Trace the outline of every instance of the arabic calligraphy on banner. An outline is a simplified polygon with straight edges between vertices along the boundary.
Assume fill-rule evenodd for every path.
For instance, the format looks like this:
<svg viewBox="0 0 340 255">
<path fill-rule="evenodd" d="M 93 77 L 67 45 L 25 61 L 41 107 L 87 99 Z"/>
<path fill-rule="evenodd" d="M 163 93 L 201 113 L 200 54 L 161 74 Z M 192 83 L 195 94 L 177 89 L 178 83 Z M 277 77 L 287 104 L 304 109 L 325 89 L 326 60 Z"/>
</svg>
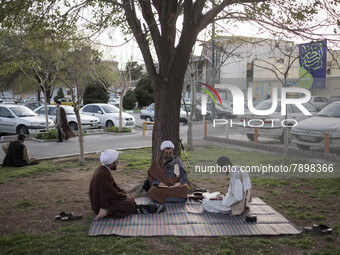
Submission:
<svg viewBox="0 0 340 255">
<path fill-rule="evenodd" d="M 320 41 L 303 44 L 299 45 L 299 79 L 298 86 L 307 89 L 313 89 L 326 88 L 326 76 L 327 54 L 327 42 L 326 40 Z"/>
</svg>

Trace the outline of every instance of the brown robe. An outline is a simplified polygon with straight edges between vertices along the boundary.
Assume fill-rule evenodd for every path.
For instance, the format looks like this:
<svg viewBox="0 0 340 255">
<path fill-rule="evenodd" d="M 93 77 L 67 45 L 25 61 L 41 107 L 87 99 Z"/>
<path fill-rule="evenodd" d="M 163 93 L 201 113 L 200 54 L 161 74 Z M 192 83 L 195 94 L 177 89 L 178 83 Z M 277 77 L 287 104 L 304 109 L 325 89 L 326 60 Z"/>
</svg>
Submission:
<svg viewBox="0 0 340 255">
<path fill-rule="evenodd" d="M 164 187 L 152 186 L 148 192 L 148 196 L 152 199 L 161 203 L 165 202 L 166 198 L 170 197 L 173 198 L 182 198 L 187 199 L 188 190 L 189 188 L 187 184 L 183 184 L 179 186 L 173 187 L 174 184 L 179 181 L 179 177 L 170 178 L 167 176 L 163 162 L 161 157 L 158 157 L 152 164 L 148 171 L 148 179 L 151 186 L 154 179 L 164 183 L 165 185 L 169 186 L 168 188 Z"/>
<path fill-rule="evenodd" d="M 72 131 L 69 125 L 67 118 L 66 113 L 63 107 L 59 107 L 61 122 L 62 129 L 66 139 L 75 137 L 75 135 Z"/>
<path fill-rule="evenodd" d="M 97 214 L 101 208 L 108 210 L 108 217 L 121 218 L 133 214 L 137 214 L 137 207 L 136 203 L 127 198 L 127 193 L 116 184 L 110 172 L 106 167 L 102 165 L 97 168 L 94 173 L 90 182 L 89 195 L 93 212 Z"/>
</svg>

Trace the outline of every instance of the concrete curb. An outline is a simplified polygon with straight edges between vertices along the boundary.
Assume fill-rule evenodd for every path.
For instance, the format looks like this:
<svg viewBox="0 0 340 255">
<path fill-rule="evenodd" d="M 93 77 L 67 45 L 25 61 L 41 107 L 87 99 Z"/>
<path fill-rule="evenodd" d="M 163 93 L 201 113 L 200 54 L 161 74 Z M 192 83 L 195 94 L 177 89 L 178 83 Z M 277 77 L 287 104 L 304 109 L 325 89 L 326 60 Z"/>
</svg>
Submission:
<svg viewBox="0 0 340 255">
<path fill-rule="evenodd" d="M 36 158 L 39 160 L 44 160 L 55 159 L 69 157 L 79 156 L 80 154 L 81 153 L 77 153 L 73 154 L 61 155 L 58 156 L 50 157 Z M 150 146 L 136 146 L 138 147 L 122 148 L 114 148 L 118 151 L 120 151 L 136 149 L 150 148 Z M 103 151 L 94 151 L 92 152 L 88 152 L 84 153 L 84 155 L 93 154 L 99 154 Z"/>
</svg>

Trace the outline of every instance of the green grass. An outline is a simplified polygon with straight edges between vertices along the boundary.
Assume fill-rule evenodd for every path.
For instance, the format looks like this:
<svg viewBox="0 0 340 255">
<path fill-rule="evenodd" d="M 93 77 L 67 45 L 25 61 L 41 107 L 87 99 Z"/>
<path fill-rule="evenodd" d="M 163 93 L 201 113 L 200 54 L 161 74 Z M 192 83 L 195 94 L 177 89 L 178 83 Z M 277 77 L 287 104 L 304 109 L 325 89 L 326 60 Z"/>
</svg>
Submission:
<svg viewBox="0 0 340 255">
<path fill-rule="evenodd" d="M 15 179 L 23 177 L 25 177 L 43 174 L 47 172 L 51 172 L 61 170 L 67 167 L 77 167 L 77 163 L 75 162 L 70 162 L 55 164 L 51 161 L 40 161 L 40 163 L 35 165 L 30 165 L 23 167 L 2 167 L 0 173 L 0 184 Z"/>
<path fill-rule="evenodd" d="M 62 199 L 59 199 L 55 202 L 58 203 L 63 203 L 67 201 L 69 199 L 65 198 L 60 198 Z"/>
<path fill-rule="evenodd" d="M 57 232 L 38 235 L 31 235 L 25 232 L 17 232 L 5 237 L 0 237 L 0 249 L 2 254 L 75 254 L 73 255 L 82 254 L 87 255 L 98 254 L 151 254 L 148 250 L 142 238 L 124 238 L 111 236 L 107 237 L 101 237 L 91 238 L 87 237 L 88 223 L 85 224 L 62 228 Z"/>
<path fill-rule="evenodd" d="M 119 161 L 120 161 L 127 164 L 126 168 L 129 169 L 134 169 L 147 171 L 149 168 L 151 164 L 152 151 L 151 146 L 150 148 L 146 148 L 133 150 L 125 150 L 119 153 Z"/>
<path fill-rule="evenodd" d="M 20 209 L 31 207 L 34 204 L 33 201 L 32 201 L 28 199 L 25 198 L 15 204 L 14 207 Z"/>
<path fill-rule="evenodd" d="M 150 254 L 155 253 L 147 246 L 154 242 L 162 246 L 175 247 L 178 254 L 280 254 L 282 248 L 282 255 L 287 251 L 291 251 L 300 254 L 340 254 L 340 250 L 332 245 L 340 236 L 340 225 L 333 226 L 333 236 L 320 237 L 312 233 L 274 238 L 268 237 L 222 237 L 214 239 L 217 244 L 204 246 L 203 242 L 204 238 L 198 238 L 193 241 L 171 236 L 167 237 L 159 237 L 157 241 L 148 242 L 145 238 L 125 238 L 113 236 L 97 237 L 93 238 L 87 237 L 90 220 L 77 225 L 64 227 L 59 230 L 38 235 L 29 234 L 25 232 L 16 232 L 4 237 L 0 237 L 0 247 L 1 253 L 8 254 Z M 254 189 L 258 186 L 267 187 L 267 194 L 261 197 L 288 217 L 313 222 L 322 223 L 331 211 L 308 204 L 308 199 L 312 195 L 314 199 L 332 201 L 340 199 L 340 179 L 302 179 L 297 182 L 275 178 L 262 178 L 252 178 Z M 281 158 L 262 154 L 238 151 L 216 146 L 208 146 L 188 153 L 192 167 L 195 162 L 202 162 L 202 154 L 209 161 L 214 162 L 220 155 L 228 155 L 235 163 L 240 164 L 265 161 L 275 163 L 281 162 Z M 15 178 L 44 174 L 48 171 L 57 171 L 67 167 L 73 167 L 78 169 L 77 162 L 66 162 L 57 166 L 47 161 L 43 161 L 38 165 L 29 166 L 22 168 L 3 168 L 0 172 L 0 182 L 5 182 Z M 122 151 L 119 157 L 120 161 L 126 164 L 126 168 L 146 171 L 150 167 L 152 153 L 151 148 Z M 300 193 L 307 198 L 305 203 L 291 201 L 276 201 L 280 194 L 277 189 L 305 189 L 307 193 Z M 13 209 L 18 211 L 33 210 L 38 207 L 32 200 L 22 198 L 22 200 L 13 205 Z M 210 179 L 210 175 L 204 175 L 198 182 L 202 180 L 216 182 Z M 314 243 L 322 241 L 322 249 L 319 245 L 315 251 L 311 252 L 314 248 Z M 61 196 L 56 202 L 61 203 L 69 200 Z M 155 246 L 152 250 L 156 250 L 162 255 L 162 249 Z M 27 224 L 34 226 L 35 222 L 31 221 Z M 88 168 L 80 168 L 86 171 Z M 197 244 L 201 245 L 196 248 Z"/>
<path fill-rule="evenodd" d="M 210 174 L 209 172 L 203 173 L 204 169 L 204 166 L 216 166 L 216 160 L 221 156 L 228 156 L 234 165 L 239 165 L 245 167 L 250 170 L 249 174 L 253 177 L 268 178 L 268 177 L 297 178 L 340 178 L 340 165 L 333 164 L 332 166 L 334 170 L 333 172 L 321 173 L 307 173 L 299 170 L 298 166 L 303 167 L 308 169 L 317 164 L 311 163 L 308 159 L 293 157 L 289 157 L 287 163 L 287 169 L 283 168 L 282 161 L 282 156 L 274 154 L 269 156 L 263 153 L 237 150 L 215 145 L 208 145 L 203 148 L 198 148 L 193 151 L 186 152 L 189 156 L 192 174 L 196 177 L 198 176 L 201 178 L 205 175 L 210 176 L 208 175 L 220 176 L 225 174 L 223 173 L 216 173 Z M 267 166 L 267 172 L 257 172 L 260 166 L 263 170 Z M 291 171 L 286 173 L 280 173 L 274 171 L 281 171 L 281 169 Z M 323 167 L 321 163 L 319 167 Z M 326 165 L 330 167 L 330 164 Z"/>
</svg>

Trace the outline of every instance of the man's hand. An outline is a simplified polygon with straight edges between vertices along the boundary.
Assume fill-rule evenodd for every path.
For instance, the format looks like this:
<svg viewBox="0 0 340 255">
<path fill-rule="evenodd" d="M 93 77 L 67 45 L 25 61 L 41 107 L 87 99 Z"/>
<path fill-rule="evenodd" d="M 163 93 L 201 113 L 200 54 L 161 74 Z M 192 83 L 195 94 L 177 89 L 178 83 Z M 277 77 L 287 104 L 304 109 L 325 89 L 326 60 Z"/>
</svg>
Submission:
<svg viewBox="0 0 340 255">
<path fill-rule="evenodd" d="M 133 202 L 135 202 L 135 197 L 131 194 L 127 194 L 127 198 Z"/>
<path fill-rule="evenodd" d="M 179 182 L 177 182 L 173 185 L 176 186 L 180 186 L 182 184 Z"/>
<path fill-rule="evenodd" d="M 165 183 L 161 182 L 160 182 L 158 186 L 161 187 L 168 187 Z"/>
</svg>

